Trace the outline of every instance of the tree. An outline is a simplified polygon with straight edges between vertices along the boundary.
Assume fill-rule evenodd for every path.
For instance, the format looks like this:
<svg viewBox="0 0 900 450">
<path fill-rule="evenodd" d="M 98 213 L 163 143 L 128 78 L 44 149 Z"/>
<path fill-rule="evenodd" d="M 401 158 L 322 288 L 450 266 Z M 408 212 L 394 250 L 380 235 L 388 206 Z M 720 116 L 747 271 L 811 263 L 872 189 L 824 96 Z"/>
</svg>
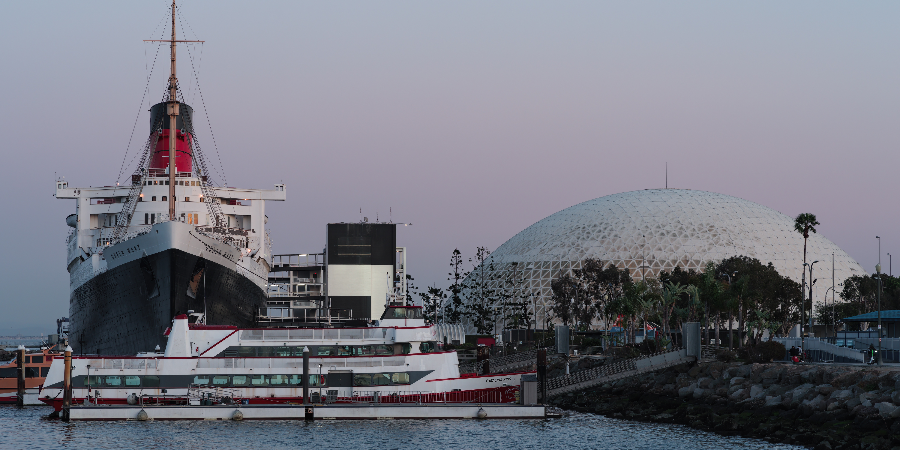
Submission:
<svg viewBox="0 0 900 450">
<path fill-rule="evenodd" d="M 462 265 L 463 259 L 461 253 L 458 249 L 454 249 L 451 258 L 450 265 L 452 270 L 449 274 L 448 281 L 453 281 L 449 288 L 450 296 L 447 309 L 447 322 L 457 324 L 461 322 L 464 305 L 461 294 L 463 289 L 462 280 L 467 276 L 463 271 Z"/>
<path fill-rule="evenodd" d="M 567 327 L 573 318 L 573 303 L 577 282 L 573 276 L 567 273 L 555 280 L 551 280 L 552 302 L 551 310 L 555 318 L 561 321 Z"/>
<path fill-rule="evenodd" d="M 425 319 L 428 320 L 432 323 L 438 323 L 439 319 L 446 319 L 441 316 L 441 308 L 447 298 L 447 296 L 442 289 L 432 286 L 433 287 L 428 287 L 427 292 L 420 292 L 418 293 L 422 300 L 423 310 Z"/>
<path fill-rule="evenodd" d="M 803 263 L 802 283 L 801 290 L 806 289 L 805 279 L 806 275 L 806 270 L 807 242 L 810 233 L 816 233 L 815 225 L 821 225 L 817 220 L 815 215 L 811 213 L 801 213 L 795 218 L 794 229 L 804 237 Z M 803 314 L 806 308 L 802 306 L 801 311 L 801 323 L 803 320 Z M 803 291 L 802 294 L 804 302 L 806 293 Z M 812 291 L 810 288 L 810 300 L 812 296 Z M 803 325 L 801 324 L 801 330 Z"/>
<path fill-rule="evenodd" d="M 463 288 L 469 301 L 465 305 L 463 314 L 476 329 L 478 334 L 492 334 L 497 313 L 491 302 L 496 292 L 492 287 L 490 276 L 495 272 L 493 260 L 487 260 L 491 252 L 484 247 L 477 247 L 475 259 L 470 258 L 469 262 L 473 263 L 473 271 L 469 272 L 470 276 L 466 278 Z"/>
<path fill-rule="evenodd" d="M 664 284 L 661 297 L 661 304 L 663 315 L 663 321 L 662 325 L 664 334 L 668 337 L 670 330 L 670 321 L 678 300 L 682 294 L 686 291 L 686 287 L 680 284 L 671 281 Z"/>
</svg>

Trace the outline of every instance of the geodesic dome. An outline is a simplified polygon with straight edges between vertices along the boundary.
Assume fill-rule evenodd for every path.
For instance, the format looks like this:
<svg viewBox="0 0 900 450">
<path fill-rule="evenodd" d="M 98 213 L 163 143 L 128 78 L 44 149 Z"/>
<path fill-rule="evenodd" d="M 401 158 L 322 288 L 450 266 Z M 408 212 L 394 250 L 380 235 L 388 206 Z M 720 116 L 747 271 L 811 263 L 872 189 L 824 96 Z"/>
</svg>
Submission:
<svg viewBox="0 0 900 450">
<path fill-rule="evenodd" d="M 542 325 L 548 316 L 552 294 L 550 282 L 573 269 L 579 268 L 583 259 L 596 258 L 629 270 L 635 280 L 654 278 L 662 271 L 670 271 L 677 267 L 702 271 L 708 262 L 717 262 L 731 256 L 742 255 L 756 258 L 764 264 L 771 262 L 780 273 L 800 283 L 803 263 L 803 237 L 794 230 L 792 217 L 753 202 L 726 195 L 702 191 L 678 189 L 651 189 L 610 195 L 583 202 L 546 217 L 512 237 L 493 252 L 484 264 L 491 264 L 493 271 L 485 270 L 487 281 L 515 269 L 525 281 L 522 289 L 529 297 L 529 313 Z M 810 235 L 807 245 L 807 262 L 817 261 L 813 276 L 821 280 L 832 278 L 832 255 L 834 255 L 834 278 L 838 284 L 851 275 L 866 275 L 865 270 L 847 254 L 819 233 Z M 813 288 L 814 301 L 820 302 L 831 283 L 829 279 Z"/>
</svg>

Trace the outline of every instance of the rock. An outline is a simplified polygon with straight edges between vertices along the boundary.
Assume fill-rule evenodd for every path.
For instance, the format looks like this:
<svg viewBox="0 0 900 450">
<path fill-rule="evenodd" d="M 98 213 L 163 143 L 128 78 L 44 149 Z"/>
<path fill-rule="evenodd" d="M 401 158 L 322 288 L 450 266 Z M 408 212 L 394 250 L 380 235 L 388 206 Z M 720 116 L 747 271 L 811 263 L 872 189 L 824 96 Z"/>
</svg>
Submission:
<svg viewBox="0 0 900 450">
<path fill-rule="evenodd" d="M 824 409 L 825 405 L 825 398 L 823 395 L 819 395 L 811 400 L 804 400 L 801 405 L 808 407 L 814 411 L 819 411 Z"/>
<path fill-rule="evenodd" d="M 892 403 L 886 402 L 881 402 L 874 405 L 877 410 L 882 417 L 887 419 L 891 419 L 900 417 L 900 407 L 896 406 Z"/>
<path fill-rule="evenodd" d="M 679 389 L 678 392 L 679 397 L 684 398 L 691 396 L 693 394 L 694 388 L 693 388 L 689 386 L 688 387 L 684 387 Z"/>
<path fill-rule="evenodd" d="M 775 397 L 771 396 L 767 396 L 765 399 L 765 406 L 776 406 L 780 405 L 782 401 L 782 397 L 780 395 Z"/>
<path fill-rule="evenodd" d="M 833 448 L 829 441 L 826 439 L 827 440 L 822 440 L 819 444 L 814 447 L 814 450 L 832 450 Z"/>
<path fill-rule="evenodd" d="M 861 402 L 861 405 L 865 407 L 871 407 L 873 406 L 871 401 L 870 400 L 866 400 Z"/>
<path fill-rule="evenodd" d="M 900 390 L 895 390 L 891 396 L 892 402 L 895 404 L 900 405 Z"/>
<path fill-rule="evenodd" d="M 850 390 L 835 390 L 835 391 L 831 393 L 830 398 L 834 399 L 845 400 L 843 399 L 848 399 L 853 396 L 853 392 Z"/>
<path fill-rule="evenodd" d="M 698 388 L 694 390 L 692 394 L 694 399 L 701 399 L 706 397 L 710 395 L 710 391 L 707 389 Z"/>
<path fill-rule="evenodd" d="M 831 395 L 832 393 L 836 391 L 835 387 L 829 384 L 822 384 L 824 385 L 820 385 L 815 389 L 818 393 L 827 397 Z"/>
<path fill-rule="evenodd" d="M 757 399 L 762 398 L 765 392 L 765 390 L 762 386 L 758 385 L 754 385 L 750 388 L 750 392 L 749 394 L 751 399 Z"/>
<path fill-rule="evenodd" d="M 843 402 L 839 400 L 835 399 L 829 399 L 826 405 L 826 411 L 833 411 L 838 409 L 842 407 L 843 406 Z"/>
<path fill-rule="evenodd" d="M 845 406 L 848 410 L 853 411 L 856 407 L 860 406 L 862 402 L 857 398 L 851 398 L 845 402 Z"/>
<path fill-rule="evenodd" d="M 695 378 L 700 374 L 702 369 L 700 365 L 696 365 L 691 369 L 688 372 L 689 377 L 694 378 Z"/>
<path fill-rule="evenodd" d="M 743 399 L 743 398 L 746 394 L 746 389 L 738 389 L 732 393 L 728 396 L 731 400 L 735 401 L 739 401 Z"/>
<path fill-rule="evenodd" d="M 711 388 L 714 382 L 713 378 L 708 377 L 704 377 L 697 380 L 697 384 L 699 388 L 707 389 Z"/>
<path fill-rule="evenodd" d="M 735 377 L 730 379 L 730 386 L 738 386 L 744 384 L 744 383 L 746 379 L 743 377 Z"/>
</svg>

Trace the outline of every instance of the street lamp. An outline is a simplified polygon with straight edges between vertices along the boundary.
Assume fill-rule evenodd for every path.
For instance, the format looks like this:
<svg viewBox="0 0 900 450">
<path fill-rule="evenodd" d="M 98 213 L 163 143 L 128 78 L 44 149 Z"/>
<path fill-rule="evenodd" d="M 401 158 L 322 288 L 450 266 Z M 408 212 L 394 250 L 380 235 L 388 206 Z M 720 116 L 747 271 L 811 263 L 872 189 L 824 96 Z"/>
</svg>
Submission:
<svg viewBox="0 0 900 450">
<path fill-rule="evenodd" d="M 732 349 L 733 345 L 733 332 L 732 328 L 733 322 L 733 317 L 729 317 L 729 349 Z M 732 286 L 732 276 L 736 275 L 739 271 L 734 271 L 732 274 L 724 273 L 722 274 L 727 277 L 730 289 Z M 740 314 L 740 303 L 738 307 Z"/>
<path fill-rule="evenodd" d="M 877 301 L 878 307 L 878 350 L 877 363 L 879 366 L 883 364 L 882 359 L 882 331 L 881 308 L 881 289 L 882 285 L 881 276 L 881 267 L 880 263 L 876 265 L 876 269 L 878 282 Z"/>
<path fill-rule="evenodd" d="M 813 286 L 817 280 L 813 280 L 813 267 L 815 263 L 820 262 L 817 260 L 810 264 L 809 271 L 809 278 L 811 281 L 809 288 L 810 311 L 809 324 L 809 334 L 812 338 L 814 334 L 813 329 Z"/>
<path fill-rule="evenodd" d="M 802 277 L 803 279 L 801 293 L 801 318 L 800 325 L 801 345 L 801 349 L 805 349 L 805 339 L 803 327 L 805 320 L 805 304 L 806 290 L 806 266 L 810 265 L 810 301 L 812 301 L 812 265 L 818 262 L 818 259 L 812 263 L 803 263 Z M 812 319 L 810 316 L 810 329 L 812 325 Z"/>
</svg>

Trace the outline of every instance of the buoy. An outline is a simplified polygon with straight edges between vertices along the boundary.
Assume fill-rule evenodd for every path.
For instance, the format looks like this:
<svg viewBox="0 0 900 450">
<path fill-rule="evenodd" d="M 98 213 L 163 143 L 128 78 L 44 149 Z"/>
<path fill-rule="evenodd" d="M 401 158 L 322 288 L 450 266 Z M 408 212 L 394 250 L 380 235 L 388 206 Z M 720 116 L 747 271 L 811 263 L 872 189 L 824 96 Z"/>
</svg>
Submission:
<svg viewBox="0 0 900 450">
<path fill-rule="evenodd" d="M 478 412 L 477 413 L 477 418 L 480 419 L 485 419 L 487 416 L 486 410 L 485 412 L 483 409 L 484 408 L 479 408 Z"/>
<path fill-rule="evenodd" d="M 137 420 L 141 421 L 145 421 L 149 420 L 149 416 L 142 408 L 137 415 Z"/>
<path fill-rule="evenodd" d="M 243 413 L 239 410 L 235 410 L 235 411 L 232 416 L 232 420 L 239 421 L 243 420 Z"/>
<path fill-rule="evenodd" d="M 127 400 L 127 404 L 132 405 L 136 405 L 138 402 L 138 398 L 136 394 L 132 393 L 128 395 Z"/>
</svg>

